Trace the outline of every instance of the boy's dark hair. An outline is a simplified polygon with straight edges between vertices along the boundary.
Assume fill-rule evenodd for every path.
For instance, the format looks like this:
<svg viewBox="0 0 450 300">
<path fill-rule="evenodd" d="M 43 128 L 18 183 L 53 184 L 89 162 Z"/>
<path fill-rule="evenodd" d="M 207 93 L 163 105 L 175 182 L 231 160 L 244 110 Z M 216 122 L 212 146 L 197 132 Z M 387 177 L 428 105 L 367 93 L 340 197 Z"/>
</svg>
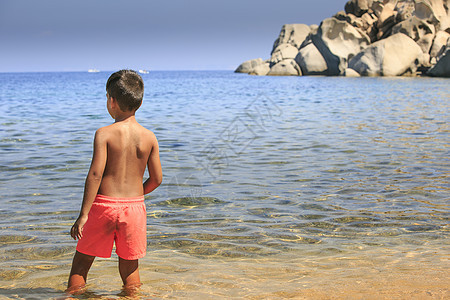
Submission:
<svg viewBox="0 0 450 300">
<path fill-rule="evenodd" d="M 144 84 L 142 79 L 140 75 L 136 72 L 132 70 L 121 70 L 112 74 L 109 78 L 106 84 L 106 90 L 110 97 L 112 97 L 118 102 L 119 106 L 122 111 L 130 111 L 137 110 L 140 106 L 142 102 L 144 91 Z"/>
</svg>

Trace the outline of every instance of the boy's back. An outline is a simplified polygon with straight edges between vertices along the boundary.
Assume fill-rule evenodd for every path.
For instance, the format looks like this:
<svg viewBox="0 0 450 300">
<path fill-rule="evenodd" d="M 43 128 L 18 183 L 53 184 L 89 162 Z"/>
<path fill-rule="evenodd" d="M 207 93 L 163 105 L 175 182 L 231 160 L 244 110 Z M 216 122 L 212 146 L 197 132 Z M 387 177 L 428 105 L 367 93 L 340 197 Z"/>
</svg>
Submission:
<svg viewBox="0 0 450 300">
<path fill-rule="evenodd" d="M 106 163 L 98 193 L 103 195 L 115 197 L 130 197 L 139 196 L 144 194 L 143 186 L 142 182 L 145 170 L 150 160 L 152 149 L 157 147 L 157 143 L 155 135 L 150 131 L 141 126 L 133 117 L 128 119 L 99 129 L 96 134 L 96 139 L 99 139 L 99 146 L 103 148 L 101 152 L 106 153 Z"/>
</svg>

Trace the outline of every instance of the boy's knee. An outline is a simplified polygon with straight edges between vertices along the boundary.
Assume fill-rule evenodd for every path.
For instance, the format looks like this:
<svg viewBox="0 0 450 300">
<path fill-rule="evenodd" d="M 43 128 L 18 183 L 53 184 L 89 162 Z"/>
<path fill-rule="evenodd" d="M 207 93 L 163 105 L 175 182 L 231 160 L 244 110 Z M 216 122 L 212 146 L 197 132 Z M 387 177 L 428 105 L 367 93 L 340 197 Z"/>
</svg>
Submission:
<svg viewBox="0 0 450 300">
<path fill-rule="evenodd" d="M 119 256 L 119 262 L 126 263 L 138 263 L 139 260 L 138 259 L 128 260 L 123 258 Z"/>
<path fill-rule="evenodd" d="M 138 268 L 138 260 L 128 260 L 120 258 L 119 259 L 119 267 L 126 268 Z"/>
<path fill-rule="evenodd" d="M 80 252 L 76 250 L 76 255 L 81 258 L 87 260 L 94 260 L 95 256 L 88 255 Z"/>
<path fill-rule="evenodd" d="M 94 260 L 96 256 L 92 256 L 84 254 L 80 252 L 76 251 L 76 253 L 74 257 L 74 264 L 81 265 L 86 265 L 90 266 Z"/>
</svg>

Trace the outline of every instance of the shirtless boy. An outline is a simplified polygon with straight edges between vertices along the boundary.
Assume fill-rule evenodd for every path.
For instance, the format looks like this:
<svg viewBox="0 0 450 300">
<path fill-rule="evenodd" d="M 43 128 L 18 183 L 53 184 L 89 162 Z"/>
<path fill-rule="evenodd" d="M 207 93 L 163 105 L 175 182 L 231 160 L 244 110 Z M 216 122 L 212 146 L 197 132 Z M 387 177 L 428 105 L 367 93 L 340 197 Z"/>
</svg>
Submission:
<svg viewBox="0 0 450 300">
<path fill-rule="evenodd" d="M 79 293 L 84 290 L 88 272 L 96 256 L 110 258 L 114 241 L 116 246 L 116 252 L 119 257 L 119 271 L 125 289 L 141 286 L 137 259 L 144 257 L 146 253 L 146 213 L 144 201 L 144 195 L 151 192 L 161 184 L 162 178 L 162 171 L 160 162 L 158 142 L 154 134 L 140 125 L 135 118 L 135 113 L 142 103 L 144 88 L 143 80 L 136 72 L 129 70 L 122 70 L 112 74 L 106 83 L 107 109 L 115 123 L 97 130 L 95 134 L 92 162 L 86 179 L 83 200 L 80 214 L 71 229 L 71 236 L 79 240 L 73 260 L 67 292 L 72 293 Z M 143 183 L 143 178 L 147 166 L 150 177 Z"/>
</svg>

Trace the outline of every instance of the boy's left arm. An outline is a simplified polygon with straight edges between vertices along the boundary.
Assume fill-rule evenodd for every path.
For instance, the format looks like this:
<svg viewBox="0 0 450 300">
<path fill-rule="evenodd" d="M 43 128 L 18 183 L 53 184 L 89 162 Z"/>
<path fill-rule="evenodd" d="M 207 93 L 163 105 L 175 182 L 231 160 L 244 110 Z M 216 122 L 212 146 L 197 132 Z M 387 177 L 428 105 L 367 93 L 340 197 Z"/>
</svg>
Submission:
<svg viewBox="0 0 450 300">
<path fill-rule="evenodd" d="M 162 175 L 162 171 L 159 153 L 159 147 L 158 142 L 155 136 L 153 134 L 153 146 L 150 154 L 148 159 L 147 166 L 150 177 L 145 181 L 143 185 L 144 189 L 144 194 L 147 194 L 151 192 L 155 189 L 161 184 L 163 176 Z"/>
</svg>

